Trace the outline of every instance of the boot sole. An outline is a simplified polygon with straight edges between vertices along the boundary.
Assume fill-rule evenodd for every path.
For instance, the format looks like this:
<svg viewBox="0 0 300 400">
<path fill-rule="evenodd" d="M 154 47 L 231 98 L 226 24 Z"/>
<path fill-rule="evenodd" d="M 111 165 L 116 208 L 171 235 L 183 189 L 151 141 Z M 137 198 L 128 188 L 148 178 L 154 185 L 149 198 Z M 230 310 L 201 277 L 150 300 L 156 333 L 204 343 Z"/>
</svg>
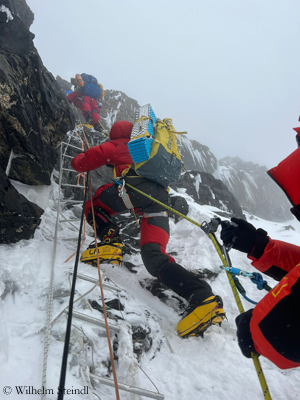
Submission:
<svg viewBox="0 0 300 400">
<path fill-rule="evenodd" d="M 113 264 L 116 265 L 120 265 L 122 262 L 122 249 L 123 245 L 119 243 L 119 247 L 116 243 L 113 250 L 112 246 L 106 245 L 98 247 L 99 253 L 99 261 L 103 263 Z M 89 264 L 93 266 L 97 266 L 97 259 L 96 248 L 92 248 L 86 250 L 82 253 L 80 261 Z"/>
<path fill-rule="evenodd" d="M 212 325 L 218 324 L 220 327 L 222 322 L 226 316 L 224 310 L 221 308 L 215 308 L 219 306 L 214 302 L 206 305 L 206 309 L 210 305 L 210 309 L 206 310 L 206 314 L 203 316 L 203 306 L 198 307 L 184 318 L 177 324 L 177 332 L 180 337 L 185 338 L 192 336 L 203 336 L 203 333 Z"/>
</svg>

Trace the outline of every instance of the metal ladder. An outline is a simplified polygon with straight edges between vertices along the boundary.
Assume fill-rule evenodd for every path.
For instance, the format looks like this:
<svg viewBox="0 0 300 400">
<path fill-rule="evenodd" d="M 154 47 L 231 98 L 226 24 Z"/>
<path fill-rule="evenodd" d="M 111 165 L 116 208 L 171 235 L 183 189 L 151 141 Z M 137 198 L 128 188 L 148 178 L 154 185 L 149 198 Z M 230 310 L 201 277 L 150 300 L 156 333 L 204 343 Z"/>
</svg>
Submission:
<svg viewBox="0 0 300 400">
<path fill-rule="evenodd" d="M 60 148 L 60 161 L 59 184 L 59 190 L 58 209 L 60 220 L 59 218 L 59 223 L 68 223 L 79 232 L 79 227 L 73 224 L 76 222 L 80 222 L 80 218 L 74 218 L 70 219 L 64 216 L 63 212 L 61 210 L 61 203 L 76 204 L 81 205 L 83 200 L 76 200 L 64 199 L 66 200 L 61 199 L 61 194 L 62 188 L 66 187 L 70 187 L 82 190 L 84 190 L 86 186 L 80 185 L 71 184 L 67 182 L 63 182 L 63 173 L 66 172 L 77 174 L 79 174 L 74 170 L 65 166 L 65 163 L 72 160 L 74 156 L 67 154 L 68 149 L 70 148 L 76 151 L 83 152 L 82 148 L 70 144 L 71 139 L 76 137 L 73 130 L 69 135 L 68 142 L 62 142 Z M 78 240 L 78 235 L 73 238 L 63 238 L 61 239 L 67 241 L 74 240 Z M 80 239 L 85 240 L 85 236 Z"/>
<path fill-rule="evenodd" d="M 61 210 L 61 204 L 67 203 L 70 204 L 82 204 L 82 200 L 75 200 L 61 199 L 62 187 L 74 187 L 83 190 L 86 186 L 71 184 L 63 181 L 63 172 L 78 173 L 75 171 L 65 166 L 65 162 L 74 158 L 67 153 L 68 149 L 70 149 L 82 152 L 82 148 L 70 144 L 71 139 L 75 137 L 76 134 L 73 130 L 69 135 L 68 142 L 61 142 L 60 153 L 60 161 L 59 184 L 59 193 L 57 209 L 59 223 L 68 223 L 79 232 L 79 228 L 74 223 L 79 222 L 81 219 L 73 218 L 66 218 Z M 164 395 L 159 393 L 146 390 L 122 383 L 118 383 L 119 390 L 121 390 L 153 399 L 164 400 Z M 105 331 L 105 323 L 101 319 L 93 317 L 75 310 L 73 308 L 73 317 L 95 325 L 99 328 Z M 112 379 L 106 378 L 92 374 L 88 370 L 88 378 L 92 378 L 104 385 L 114 387 L 115 383 Z M 93 283 L 96 285 L 94 289 L 99 286 L 99 279 L 81 273 L 77 273 L 77 278 L 86 281 Z M 112 290 L 118 292 L 122 290 L 116 286 L 113 286 L 103 282 L 103 289 Z M 120 327 L 109 323 L 109 331 L 116 333 L 120 332 Z M 72 240 L 78 240 L 78 236 L 73 238 L 61 238 L 61 240 L 71 241 Z M 86 239 L 82 235 L 81 240 Z M 67 309 L 63 313 L 68 314 Z M 70 273 L 71 276 L 74 273 Z"/>
</svg>

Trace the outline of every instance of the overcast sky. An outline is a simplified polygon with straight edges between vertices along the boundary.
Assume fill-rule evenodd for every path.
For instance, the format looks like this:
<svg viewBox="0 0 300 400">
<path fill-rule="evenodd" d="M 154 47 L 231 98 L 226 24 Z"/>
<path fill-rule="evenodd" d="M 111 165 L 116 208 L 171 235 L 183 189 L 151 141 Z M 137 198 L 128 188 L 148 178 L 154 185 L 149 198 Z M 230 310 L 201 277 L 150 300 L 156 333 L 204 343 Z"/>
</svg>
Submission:
<svg viewBox="0 0 300 400">
<path fill-rule="evenodd" d="M 36 35 L 34 42 L 46 68 L 55 76 L 59 75 L 68 81 L 78 73 L 88 73 L 96 76 L 106 89 L 120 90 L 136 100 L 142 105 L 150 102 L 158 118 L 171 117 L 177 130 L 187 130 L 190 137 L 209 147 L 218 159 L 228 155 L 272 167 L 296 149 L 295 133 L 292 128 L 300 125 L 298 118 L 300 114 L 300 26 L 299 22 L 300 0 L 74 0 L 26 0 L 35 15 L 35 20 L 30 29 Z"/>
</svg>

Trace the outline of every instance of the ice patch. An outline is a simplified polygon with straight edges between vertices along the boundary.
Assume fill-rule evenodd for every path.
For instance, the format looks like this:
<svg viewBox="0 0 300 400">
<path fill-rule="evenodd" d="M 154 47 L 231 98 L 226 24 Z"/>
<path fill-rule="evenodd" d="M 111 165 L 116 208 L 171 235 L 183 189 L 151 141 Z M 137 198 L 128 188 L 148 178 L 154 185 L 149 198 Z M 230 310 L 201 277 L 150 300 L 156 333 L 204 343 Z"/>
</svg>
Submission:
<svg viewBox="0 0 300 400">
<path fill-rule="evenodd" d="M 11 184 L 17 189 L 17 191 L 33 203 L 36 204 L 44 210 L 46 209 L 49 203 L 49 199 L 54 197 L 52 192 L 54 191 L 56 186 L 59 186 L 53 181 L 51 185 L 49 186 L 44 185 L 40 186 L 27 185 L 17 181 L 10 180 Z"/>
</svg>

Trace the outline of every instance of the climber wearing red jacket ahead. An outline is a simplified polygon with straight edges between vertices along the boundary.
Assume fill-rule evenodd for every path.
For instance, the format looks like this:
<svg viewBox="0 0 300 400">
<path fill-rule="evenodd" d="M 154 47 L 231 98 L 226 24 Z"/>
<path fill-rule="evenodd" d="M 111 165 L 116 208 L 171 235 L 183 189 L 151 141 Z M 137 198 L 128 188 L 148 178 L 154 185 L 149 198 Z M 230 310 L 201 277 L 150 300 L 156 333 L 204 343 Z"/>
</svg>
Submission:
<svg viewBox="0 0 300 400">
<path fill-rule="evenodd" d="M 188 301 L 188 306 L 184 316 L 177 326 L 177 332 L 182 337 L 187 337 L 191 335 L 202 335 L 205 330 L 213 324 L 220 324 L 225 317 L 221 298 L 214 295 L 209 284 L 181 266 L 166 252 L 166 247 L 169 240 L 169 222 L 167 213 L 162 206 L 135 191 L 127 187 L 127 192 L 136 213 L 142 216 L 140 226 L 141 237 L 140 241 L 142 258 L 145 266 L 149 273 L 158 279 L 177 294 Z M 125 181 L 163 203 L 168 205 L 168 193 L 160 184 L 138 176 L 131 167 L 132 161 L 127 145 L 129 141 L 133 124 L 127 121 L 119 121 L 114 124 L 110 131 L 110 140 L 92 148 L 72 159 L 72 167 L 78 172 L 84 172 L 93 170 L 105 165 L 114 166 L 115 176 L 120 177 L 125 175 Z M 92 200 L 95 217 L 97 236 L 100 240 L 99 247 L 103 243 L 113 245 L 120 244 L 119 229 L 112 215 L 128 211 L 119 193 L 117 183 L 108 183 L 98 188 Z M 91 201 L 87 201 L 85 207 L 85 215 L 88 223 L 93 226 L 91 207 Z"/>
<path fill-rule="evenodd" d="M 84 116 L 87 123 L 92 125 L 96 131 L 102 132 L 102 128 L 99 119 L 99 114 L 101 106 L 99 102 L 104 97 L 104 93 L 102 85 L 98 83 L 97 79 L 94 76 L 86 74 L 76 74 L 75 78 L 71 78 L 71 84 L 74 85 L 75 90 L 67 95 L 67 98 L 70 104 L 74 103 L 73 104 L 82 111 L 83 116 Z"/>
<path fill-rule="evenodd" d="M 255 268 L 279 282 L 255 307 L 241 314 L 236 318 L 238 342 L 242 352 L 246 357 L 251 358 L 251 352 L 264 356 L 282 369 L 294 368 L 300 366 L 300 247 L 277 240 L 272 240 L 264 230 L 256 228 L 249 223 L 241 219 L 232 218 L 233 225 L 222 224 L 221 238 L 225 245 L 232 244 L 233 248 L 246 253 Z M 287 195 L 293 206 L 290 210 L 300 222 L 300 147 L 296 150 L 274 168 L 268 171 L 269 176 L 275 180 Z M 300 128 L 294 128 L 297 133 L 296 139 L 299 147 L 300 141 Z"/>
</svg>

